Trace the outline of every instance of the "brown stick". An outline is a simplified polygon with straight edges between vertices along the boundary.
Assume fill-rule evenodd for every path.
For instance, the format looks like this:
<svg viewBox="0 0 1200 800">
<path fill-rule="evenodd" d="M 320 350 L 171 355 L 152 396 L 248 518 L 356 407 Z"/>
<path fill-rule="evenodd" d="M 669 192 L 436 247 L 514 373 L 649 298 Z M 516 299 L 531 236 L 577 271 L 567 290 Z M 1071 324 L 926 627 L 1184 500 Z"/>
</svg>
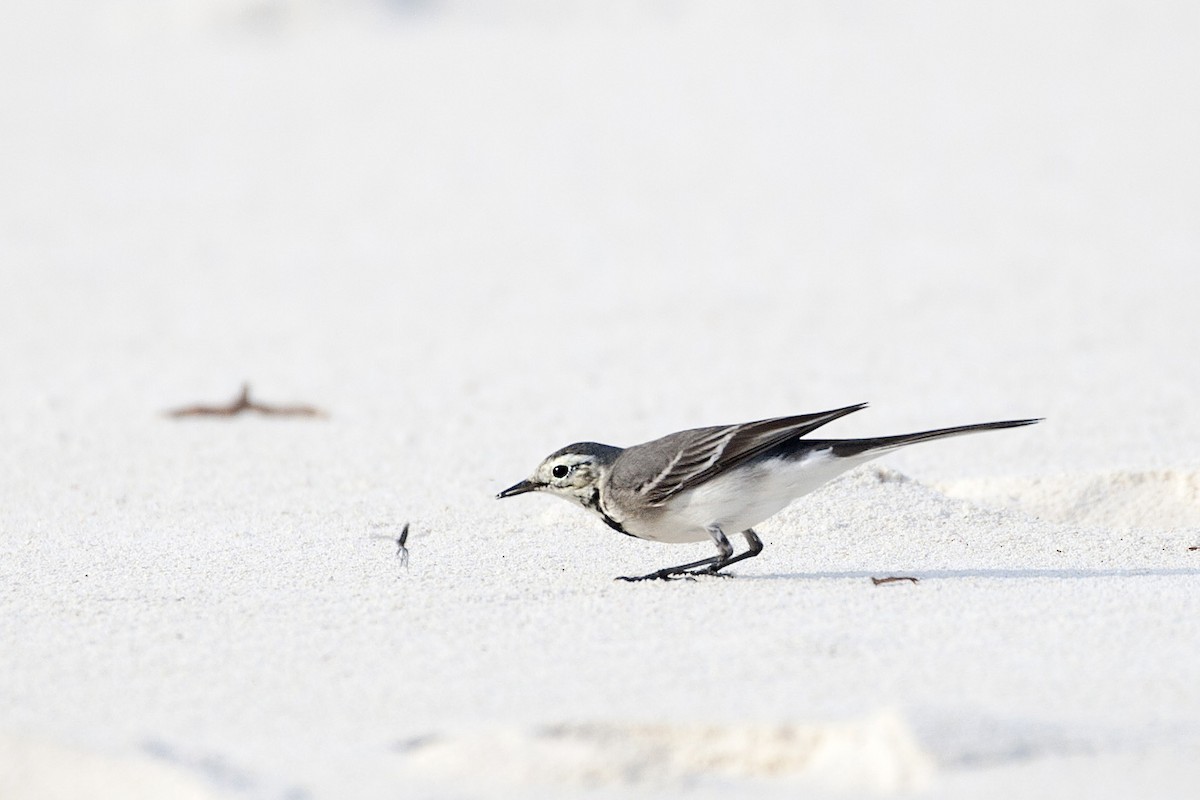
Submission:
<svg viewBox="0 0 1200 800">
<path fill-rule="evenodd" d="M 166 415 L 175 418 L 198 416 L 233 416 L 246 411 L 254 411 L 264 415 L 287 416 L 326 417 L 326 413 L 312 406 L 302 405 L 285 406 L 264 404 L 251 400 L 249 383 L 242 385 L 239 395 L 227 405 L 213 406 L 197 404 L 168 411 Z"/>
<path fill-rule="evenodd" d="M 907 576 L 890 576 L 881 578 L 871 577 L 873 584 L 877 586 L 883 584 L 905 581 L 909 581 L 915 584 L 919 582 L 919 578 Z"/>
</svg>

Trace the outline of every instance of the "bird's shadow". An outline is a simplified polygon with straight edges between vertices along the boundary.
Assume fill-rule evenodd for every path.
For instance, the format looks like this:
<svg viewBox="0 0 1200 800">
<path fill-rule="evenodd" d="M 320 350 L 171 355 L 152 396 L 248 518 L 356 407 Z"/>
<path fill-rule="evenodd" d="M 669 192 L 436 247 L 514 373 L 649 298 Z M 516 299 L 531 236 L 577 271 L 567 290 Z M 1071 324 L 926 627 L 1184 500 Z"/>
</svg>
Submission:
<svg viewBox="0 0 1200 800">
<path fill-rule="evenodd" d="M 1200 576 L 1200 568 L 1185 567 L 1175 568 L 1160 568 L 1062 569 L 1039 568 L 947 569 L 897 569 L 873 571 L 862 570 L 752 574 L 738 574 L 738 578 L 743 581 L 766 580 L 842 580 L 879 578 L 889 576 L 910 576 L 925 581 L 967 579 L 1058 579 L 1073 580 L 1189 576 Z"/>
</svg>

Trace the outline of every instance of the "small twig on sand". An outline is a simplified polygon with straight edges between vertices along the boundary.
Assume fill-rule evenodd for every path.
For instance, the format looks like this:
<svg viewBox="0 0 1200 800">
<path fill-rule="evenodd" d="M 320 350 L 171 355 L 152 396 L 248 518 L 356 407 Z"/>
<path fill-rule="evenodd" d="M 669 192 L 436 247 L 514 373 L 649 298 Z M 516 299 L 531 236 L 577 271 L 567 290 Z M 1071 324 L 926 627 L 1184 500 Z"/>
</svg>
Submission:
<svg viewBox="0 0 1200 800">
<path fill-rule="evenodd" d="M 909 581 L 914 584 L 919 583 L 919 578 L 908 576 L 890 576 L 881 578 L 871 577 L 873 584 L 877 586 L 883 584 L 905 581 Z"/>
<path fill-rule="evenodd" d="M 377 534 L 373 534 L 373 538 L 385 538 L 393 542 L 397 545 L 396 555 L 398 558 L 402 567 L 407 568 L 409 563 L 409 551 L 406 544 L 409 533 L 410 523 L 406 522 L 399 536 L 393 537 L 389 535 Z"/>
<path fill-rule="evenodd" d="M 251 400 L 249 383 L 243 385 L 238 396 L 227 405 L 220 406 L 196 405 L 180 408 L 166 412 L 167 416 L 178 418 L 196 416 L 234 416 L 245 411 L 254 411 L 264 415 L 285 416 L 322 417 L 328 416 L 324 412 L 314 407 L 305 405 L 269 405 Z"/>
<path fill-rule="evenodd" d="M 397 555 L 401 564 L 404 568 L 408 568 L 409 558 L 409 551 L 406 545 L 409 532 L 409 523 L 406 522 L 399 537 L 395 540 L 398 546 Z"/>
</svg>

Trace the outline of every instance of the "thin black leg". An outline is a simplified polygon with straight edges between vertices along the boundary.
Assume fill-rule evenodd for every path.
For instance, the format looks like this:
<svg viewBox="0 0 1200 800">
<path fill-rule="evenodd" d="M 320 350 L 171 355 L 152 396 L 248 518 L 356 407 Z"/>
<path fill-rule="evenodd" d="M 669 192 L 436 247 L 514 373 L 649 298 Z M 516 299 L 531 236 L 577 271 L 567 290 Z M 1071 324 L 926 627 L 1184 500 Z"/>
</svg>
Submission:
<svg viewBox="0 0 1200 800">
<path fill-rule="evenodd" d="M 752 529 L 747 529 L 741 533 L 745 538 L 749 547 L 747 551 L 737 556 L 728 559 L 722 563 L 713 565 L 710 569 L 706 571 L 715 574 L 719 570 L 724 568 L 734 563 L 754 557 L 760 554 L 764 548 L 763 543 Z"/>
<path fill-rule="evenodd" d="M 718 555 L 686 564 L 662 569 L 646 575 L 633 577 L 621 576 L 616 579 L 632 582 L 647 580 L 669 580 L 677 576 L 684 576 L 692 574 L 714 574 L 724 566 L 741 558 L 731 558 L 734 549 L 718 525 L 710 525 L 707 530 L 718 550 Z M 754 554 L 761 551 L 762 545 L 755 535 L 753 543 L 747 538 L 753 548 L 756 541 L 759 549 Z M 709 567 L 703 570 L 697 568 Z"/>
</svg>

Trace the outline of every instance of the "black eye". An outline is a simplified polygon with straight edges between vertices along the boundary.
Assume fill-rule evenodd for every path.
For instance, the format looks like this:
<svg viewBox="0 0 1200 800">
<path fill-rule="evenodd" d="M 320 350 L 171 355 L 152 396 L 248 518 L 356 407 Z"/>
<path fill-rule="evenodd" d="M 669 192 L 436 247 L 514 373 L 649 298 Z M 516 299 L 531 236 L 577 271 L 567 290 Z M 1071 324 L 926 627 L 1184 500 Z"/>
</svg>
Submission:
<svg viewBox="0 0 1200 800">
<path fill-rule="evenodd" d="M 552 469 L 552 476 L 559 479 L 566 477 L 570 470 L 567 466 L 559 464 Z"/>
</svg>

